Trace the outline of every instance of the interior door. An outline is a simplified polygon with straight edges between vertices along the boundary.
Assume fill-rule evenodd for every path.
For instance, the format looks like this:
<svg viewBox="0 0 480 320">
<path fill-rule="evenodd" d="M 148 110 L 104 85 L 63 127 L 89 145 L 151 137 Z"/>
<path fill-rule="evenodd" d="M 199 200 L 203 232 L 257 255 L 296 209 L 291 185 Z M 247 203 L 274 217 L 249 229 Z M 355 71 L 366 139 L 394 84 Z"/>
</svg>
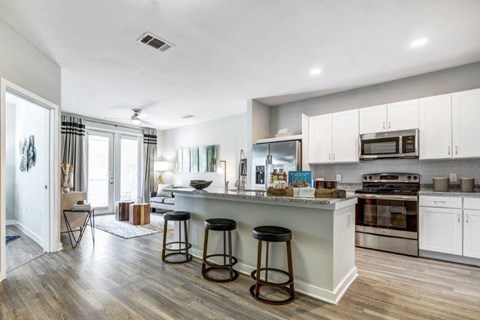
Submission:
<svg viewBox="0 0 480 320">
<path fill-rule="evenodd" d="M 89 130 L 87 142 L 87 191 L 87 200 L 96 208 L 96 212 L 113 212 L 114 204 L 114 145 L 114 137 L 113 133 L 99 131 Z"/>
</svg>

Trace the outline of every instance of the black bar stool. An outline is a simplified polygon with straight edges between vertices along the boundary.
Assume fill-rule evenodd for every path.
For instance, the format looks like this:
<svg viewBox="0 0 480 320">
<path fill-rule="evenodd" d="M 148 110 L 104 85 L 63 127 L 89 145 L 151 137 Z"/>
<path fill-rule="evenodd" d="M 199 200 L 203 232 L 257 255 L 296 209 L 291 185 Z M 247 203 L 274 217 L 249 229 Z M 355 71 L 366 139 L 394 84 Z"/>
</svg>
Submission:
<svg viewBox="0 0 480 320">
<path fill-rule="evenodd" d="M 232 268 L 238 262 L 237 258 L 232 255 L 232 248 L 231 231 L 236 229 L 236 221 L 229 219 L 214 218 L 205 220 L 205 225 L 204 248 L 203 252 L 202 275 L 204 278 L 210 281 L 223 283 L 233 281 L 238 278 L 238 272 Z M 209 230 L 216 231 L 223 231 L 223 254 L 212 254 L 208 255 L 208 242 Z M 207 274 L 213 270 L 228 270 L 229 274 L 229 278 L 224 279 L 213 278 Z M 219 264 L 207 260 L 213 257 L 223 257 L 223 264 Z M 228 255 L 226 252 L 227 245 L 226 236 L 228 232 Z M 228 257 L 228 263 L 226 262 Z"/>
<path fill-rule="evenodd" d="M 162 260 L 168 263 L 184 263 L 192 260 L 192 256 L 189 252 L 191 245 L 188 241 L 188 236 L 187 221 L 190 220 L 191 216 L 190 212 L 179 211 L 169 212 L 164 214 L 164 226 L 163 237 Z M 179 234 L 179 241 L 166 242 L 167 236 L 167 227 L 168 221 L 176 221 L 180 222 L 178 230 Z M 178 261 L 169 261 L 165 258 L 176 255 L 181 255 L 185 257 L 185 259 Z M 184 223 L 184 241 L 182 241 L 182 231 L 181 224 L 182 220 Z M 180 247 L 176 248 L 170 248 L 167 246 L 175 245 L 176 243 Z M 166 253 L 168 250 L 170 253 Z"/>
<path fill-rule="evenodd" d="M 256 281 L 255 285 L 251 286 L 250 292 L 255 299 L 268 304 L 280 305 L 292 302 L 295 298 L 293 268 L 291 246 L 292 232 L 288 229 L 275 226 L 260 226 L 254 228 L 252 234 L 254 238 L 258 240 L 257 263 L 257 269 L 252 272 L 251 275 Z M 268 267 L 269 242 L 286 242 L 288 271 Z M 273 300 L 266 298 L 260 296 L 260 288 L 264 286 L 269 287 L 280 288 L 288 293 L 289 297 L 283 300 Z M 288 276 L 288 280 L 281 283 L 268 281 L 268 273 L 271 272 Z M 264 268 L 261 267 L 262 261 L 262 242 L 266 240 L 266 264 Z M 264 281 L 260 279 L 260 275 L 263 270 L 265 273 Z"/>
</svg>

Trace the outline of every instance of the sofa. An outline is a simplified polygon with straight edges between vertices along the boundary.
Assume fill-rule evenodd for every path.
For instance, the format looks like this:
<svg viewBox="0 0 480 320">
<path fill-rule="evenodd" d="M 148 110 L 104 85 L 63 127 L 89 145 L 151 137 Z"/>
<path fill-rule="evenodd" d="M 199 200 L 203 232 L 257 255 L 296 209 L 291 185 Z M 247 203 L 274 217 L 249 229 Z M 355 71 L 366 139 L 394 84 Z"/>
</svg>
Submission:
<svg viewBox="0 0 480 320">
<path fill-rule="evenodd" d="M 174 185 L 159 184 L 156 192 L 151 192 L 150 205 L 153 212 L 161 212 L 174 211 L 175 201 L 172 191 L 168 191 L 164 189 L 172 189 Z"/>
</svg>

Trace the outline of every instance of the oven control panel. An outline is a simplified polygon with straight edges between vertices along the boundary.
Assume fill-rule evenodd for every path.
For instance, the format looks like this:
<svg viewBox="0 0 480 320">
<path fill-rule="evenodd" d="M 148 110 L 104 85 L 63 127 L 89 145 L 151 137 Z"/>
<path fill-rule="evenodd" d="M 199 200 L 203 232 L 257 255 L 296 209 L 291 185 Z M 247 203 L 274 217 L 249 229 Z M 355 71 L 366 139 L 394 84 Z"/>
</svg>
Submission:
<svg viewBox="0 0 480 320">
<path fill-rule="evenodd" d="M 419 183 L 420 179 L 420 174 L 408 173 L 375 173 L 373 174 L 367 174 L 363 175 L 363 181 L 366 182 L 408 182 Z"/>
</svg>

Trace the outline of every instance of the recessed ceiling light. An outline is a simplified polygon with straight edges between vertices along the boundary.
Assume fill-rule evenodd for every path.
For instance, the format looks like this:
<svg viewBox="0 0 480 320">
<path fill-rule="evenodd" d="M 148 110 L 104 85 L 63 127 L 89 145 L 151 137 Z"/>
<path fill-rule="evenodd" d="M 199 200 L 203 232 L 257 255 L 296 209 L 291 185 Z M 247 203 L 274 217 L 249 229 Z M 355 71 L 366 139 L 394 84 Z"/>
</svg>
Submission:
<svg viewBox="0 0 480 320">
<path fill-rule="evenodd" d="M 410 46 L 413 47 L 419 47 L 424 45 L 428 42 L 428 38 L 424 37 L 425 38 L 419 38 L 411 42 Z"/>
<path fill-rule="evenodd" d="M 317 75 L 321 73 L 322 71 L 322 69 L 318 68 L 313 68 L 315 69 L 311 69 L 310 72 L 311 75 Z"/>
<path fill-rule="evenodd" d="M 186 115 L 185 115 L 180 118 L 185 119 L 193 118 L 194 116 L 195 115 L 188 114 Z"/>
</svg>

